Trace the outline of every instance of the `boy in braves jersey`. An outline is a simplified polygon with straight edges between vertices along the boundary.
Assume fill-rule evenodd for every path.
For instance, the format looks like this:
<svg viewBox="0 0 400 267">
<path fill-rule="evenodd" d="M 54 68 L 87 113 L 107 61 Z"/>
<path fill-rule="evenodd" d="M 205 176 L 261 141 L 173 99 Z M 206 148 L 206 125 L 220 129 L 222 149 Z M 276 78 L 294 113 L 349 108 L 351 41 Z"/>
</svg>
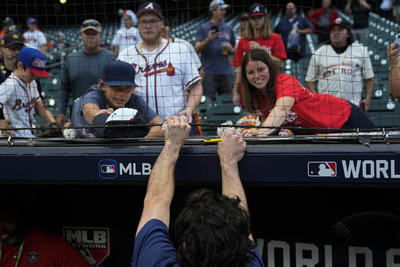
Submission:
<svg viewBox="0 0 400 267">
<path fill-rule="evenodd" d="M 19 53 L 16 68 L 11 75 L 7 78 L 5 82 L 0 85 L 0 106 L 3 110 L 5 119 L 11 121 L 11 125 L 15 128 L 32 128 L 32 124 L 35 111 L 46 121 L 51 123 L 56 122 L 52 114 L 44 104 L 39 95 L 35 79 L 39 77 L 50 77 L 50 74 L 44 70 L 46 58 L 41 52 L 32 48 L 22 48 Z M 26 129 L 22 130 L 16 130 L 12 133 L 17 137 L 34 138 L 35 135 L 32 129 Z"/>
<path fill-rule="evenodd" d="M 133 65 L 136 71 L 135 82 L 138 86 L 136 92 L 142 95 L 148 104 L 163 121 L 165 117 L 176 115 L 185 115 L 189 123 L 192 122 L 192 117 L 196 110 L 197 106 L 200 102 L 203 91 L 201 83 L 201 78 L 191 56 L 190 52 L 185 45 L 178 43 L 171 43 L 162 37 L 164 23 L 161 8 L 157 3 L 151 2 L 145 2 L 139 8 L 137 15 L 139 19 L 139 30 L 142 40 L 141 42 L 124 50 L 119 53 L 118 60 L 125 61 Z M 189 91 L 187 99 L 185 97 L 185 91 Z"/>
</svg>

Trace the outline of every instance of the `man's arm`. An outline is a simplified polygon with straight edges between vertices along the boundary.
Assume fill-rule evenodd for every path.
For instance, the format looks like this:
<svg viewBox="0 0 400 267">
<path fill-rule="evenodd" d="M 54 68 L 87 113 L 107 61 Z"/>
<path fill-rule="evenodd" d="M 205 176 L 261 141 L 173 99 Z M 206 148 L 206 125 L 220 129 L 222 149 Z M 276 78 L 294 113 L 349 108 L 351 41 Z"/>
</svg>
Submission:
<svg viewBox="0 0 400 267">
<path fill-rule="evenodd" d="M 2 119 L 0 121 L 0 129 L 9 129 L 13 128 L 13 127 L 10 120 Z M 3 137 L 14 136 L 16 135 L 10 130 L 1 130 L 1 133 Z"/>
<path fill-rule="evenodd" d="M 189 91 L 190 91 L 186 105 L 186 108 L 177 115 L 182 115 L 187 117 L 187 120 L 190 124 L 192 121 L 192 116 L 195 112 L 198 105 L 200 104 L 202 95 L 203 95 L 203 89 L 201 81 L 201 79 L 190 86 Z"/>
<path fill-rule="evenodd" d="M 394 97 L 399 98 L 400 98 L 400 75 L 398 53 L 400 48 L 396 45 L 394 44 L 390 44 L 387 48 L 387 55 L 389 58 L 391 63 L 390 67 L 389 80 L 389 86 L 390 92 Z"/>
<path fill-rule="evenodd" d="M 47 122 L 51 123 L 56 122 L 56 121 L 53 115 L 50 111 L 44 104 L 42 100 L 39 100 L 36 104 L 35 109 L 36 111 L 40 116 L 42 118 Z"/>
<path fill-rule="evenodd" d="M 164 136 L 164 132 L 162 130 L 161 126 L 152 126 L 149 132 L 145 137 L 146 138 L 151 138 L 160 137 Z M 162 123 L 161 119 L 157 116 L 154 119 L 149 122 L 149 124 L 157 124 L 161 125 Z"/>
<path fill-rule="evenodd" d="M 82 111 L 82 113 L 85 119 L 89 124 L 93 124 L 93 119 L 98 115 L 102 113 L 107 113 L 111 114 L 113 111 L 113 109 L 103 110 L 101 110 L 105 112 L 101 112 L 100 108 L 97 104 L 91 103 L 86 103 L 83 108 Z"/>
<path fill-rule="evenodd" d="M 362 103 L 363 104 L 365 108 L 365 111 L 368 111 L 371 100 L 373 89 L 374 83 L 374 79 L 373 77 L 369 79 L 366 79 L 365 82 L 366 90 L 366 94 L 365 98 L 360 101 L 360 107 Z"/>
<path fill-rule="evenodd" d="M 316 82 L 309 82 L 307 81 L 305 82 L 307 87 L 310 91 L 310 92 L 314 92 L 312 93 L 316 92 L 315 83 Z"/>
<path fill-rule="evenodd" d="M 210 30 L 207 37 L 204 40 L 200 41 L 196 41 L 195 46 L 195 50 L 197 53 L 201 53 L 210 42 L 219 37 L 219 33 L 213 30 Z"/>
<path fill-rule="evenodd" d="M 144 201 L 144 205 L 140 221 L 136 232 L 136 236 L 145 224 L 152 219 L 157 219 L 165 223 L 167 227 L 169 227 L 170 215 L 170 206 L 174 193 L 174 174 L 176 163 L 178 159 L 180 150 L 189 135 L 191 126 L 181 118 L 176 116 L 172 116 L 166 119 L 167 124 L 167 128 L 165 132 L 165 145 L 152 169 L 148 182 L 146 195 Z"/>
</svg>

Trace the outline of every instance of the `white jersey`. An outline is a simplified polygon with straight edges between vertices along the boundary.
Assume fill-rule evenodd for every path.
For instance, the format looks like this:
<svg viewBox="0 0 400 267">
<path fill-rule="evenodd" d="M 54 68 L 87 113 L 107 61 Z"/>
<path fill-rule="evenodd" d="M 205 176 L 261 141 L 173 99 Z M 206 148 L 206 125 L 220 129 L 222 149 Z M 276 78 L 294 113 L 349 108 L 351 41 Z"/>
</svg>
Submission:
<svg viewBox="0 0 400 267">
<path fill-rule="evenodd" d="M 41 31 L 35 30 L 33 31 L 28 31 L 23 34 L 23 35 L 26 40 L 26 41 L 29 46 L 38 50 L 40 50 L 42 45 L 46 45 L 47 43 L 46 39 L 44 35 Z"/>
<path fill-rule="evenodd" d="M 3 110 L 5 118 L 11 121 L 12 126 L 15 128 L 32 128 L 32 124 L 34 117 L 35 110 L 34 109 L 37 102 L 41 100 L 37 89 L 37 85 L 35 81 L 33 81 L 29 84 L 27 84 L 18 78 L 12 73 L 0 86 L 0 106 Z M 30 130 L 19 130 L 14 132 L 16 137 L 27 137 L 25 138 L 35 137 L 34 133 Z"/>
<path fill-rule="evenodd" d="M 141 38 L 138 29 L 134 27 L 132 27 L 128 29 L 124 27 L 124 28 L 119 29 L 116 33 L 112 41 L 112 45 L 114 46 L 118 46 L 120 51 L 129 47 L 130 46 L 134 45 L 141 41 Z"/>
<path fill-rule="evenodd" d="M 190 53 L 186 46 L 179 43 L 171 43 L 163 38 L 160 47 L 151 52 L 147 51 L 141 47 L 141 43 L 130 47 L 124 50 L 119 53 L 118 60 L 126 61 L 134 66 L 136 73 L 135 82 L 138 86 L 135 92 L 140 93 L 144 98 L 148 104 L 158 115 L 163 121 L 166 116 L 176 115 L 180 112 L 185 109 L 186 105 L 185 95 L 184 91 L 189 89 L 189 87 L 201 79 L 195 64 L 194 64 Z"/>
<path fill-rule="evenodd" d="M 201 61 L 193 46 L 187 41 L 183 39 L 179 38 L 173 38 L 173 42 L 176 43 L 180 43 L 186 46 L 189 50 L 192 57 L 193 62 L 195 65 L 197 69 L 201 68 Z"/>
<path fill-rule="evenodd" d="M 305 80 L 309 82 L 314 82 L 318 81 L 318 85 L 317 89 L 319 93 L 332 95 L 343 98 L 356 105 L 359 106 L 363 87 L 363 80 L 373 78 L 374 74 L 367 48 L 360 44 L 353 44 L 348 47 L 344 53 L 338 55 L 331 45 L 324 45 L 318 49 L 312 57 L 310 62 Z"/>
</svg>

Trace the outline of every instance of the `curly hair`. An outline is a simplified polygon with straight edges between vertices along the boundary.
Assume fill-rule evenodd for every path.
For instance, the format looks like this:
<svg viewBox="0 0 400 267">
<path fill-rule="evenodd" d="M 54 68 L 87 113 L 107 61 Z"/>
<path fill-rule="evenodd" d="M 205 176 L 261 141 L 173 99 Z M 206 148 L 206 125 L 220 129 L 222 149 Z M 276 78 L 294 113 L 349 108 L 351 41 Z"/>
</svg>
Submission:
<svg viewBox="0 0 400 267">
<path fill-rule="evenodd" d="M 209 267 L 216 266 L 226 266 L 233 267 L 245 266 L 252 261 L 252 255 L 248 252 L 256 246 L 249 238 L 250 233 L 249 216 L 247 212 L 239 205 L 240 201 L 238 197 L 232 199 L 208 189 L 201 189 L 191 193 L 188 198 L 184 208 L 175 221 L 175 241 L 177 249 L 177 260 L 181 266 L 205 266 Z"/>
</svg>

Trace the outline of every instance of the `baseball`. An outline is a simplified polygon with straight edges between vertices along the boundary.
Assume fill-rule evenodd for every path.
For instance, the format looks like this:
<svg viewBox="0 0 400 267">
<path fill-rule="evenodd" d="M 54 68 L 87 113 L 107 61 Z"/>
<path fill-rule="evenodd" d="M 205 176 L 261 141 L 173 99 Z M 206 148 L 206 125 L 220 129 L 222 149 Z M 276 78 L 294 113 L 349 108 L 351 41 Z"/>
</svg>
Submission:
<svg viewBox="0 0 400 267">
<path fill-rule="evenodd" d="M 77 136 L 76 135 L 75 129 L 70 129 L 68 128 L 64 130 L 63 134 L 66 139 L 73 139 Z"/>
</svg>

